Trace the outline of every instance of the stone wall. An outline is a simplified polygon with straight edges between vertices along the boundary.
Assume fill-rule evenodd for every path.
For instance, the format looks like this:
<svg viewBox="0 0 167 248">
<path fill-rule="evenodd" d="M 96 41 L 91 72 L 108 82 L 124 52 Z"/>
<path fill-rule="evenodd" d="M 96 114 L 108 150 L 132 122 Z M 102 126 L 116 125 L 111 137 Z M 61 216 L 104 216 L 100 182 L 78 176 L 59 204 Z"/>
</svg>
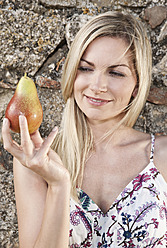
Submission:
<svg viewBox="0 0 167 248">
<path fill-rule="evenodd" d="M 149 133 L 154 132 L 161 134 L 167 134 L 167 33 L 167 5 L 165 0 L 142 0 L 138 1 L 128 0 L 106 0 L 102 1 L 98 0 L 61 0 L 28 0 L 24 1 L 18 0 L 0 0 L 0 104 L 0 130 L 6 107 L 15 90 L 17 82 L 25 72 L 36 82 L 39 97 L 43 107 L 44 117 L 40 130 L 43 137 L 46 137 L 53 127 L 60 124 L 64 103 L 61 95 L 60 80 L 62 69 L 69 47 L 77 31 L 87 20 L 93 16 L 110 10 L 125 11 L 129 12 L 142 19 L 146 26 L 151 38 L 153 53 L 153 77 L 151 90 L 145 107 L 140 115 L 136 124 L 135 128 Z M 13 185 L 12 156 L 3 149 L 2 140 L 0 136 L 0 247 L 18 247 L 18 235 L 16 211 Z M 19 134 L 13 134 L 15 139 L 19 140 Z"/>
</svg>

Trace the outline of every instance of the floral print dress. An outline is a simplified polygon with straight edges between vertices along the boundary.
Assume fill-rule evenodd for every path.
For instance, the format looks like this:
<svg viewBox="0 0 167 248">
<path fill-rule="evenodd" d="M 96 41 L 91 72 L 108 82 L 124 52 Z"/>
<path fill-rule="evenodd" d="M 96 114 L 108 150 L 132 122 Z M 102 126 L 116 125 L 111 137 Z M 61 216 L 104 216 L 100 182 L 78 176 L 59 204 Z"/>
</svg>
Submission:
<svg viewBox="0 0 167 248">
<path fill-rule="evenodd" d="M 111 247 L 115 248 L 120 247 L 136 248 L 155 247 L 159 247 L 163 248 L 167 247 L 167 184 L 162 176 L 155 166 L 153 160 L 155 138 L 152 134 L 152 142 L 150 162 L 143 171 L 138 174 L 126 187 L 119 195 L 108 211 L 104 214 L 85 192 L 80 189 L 78 191 L 80 202 L 79 204 L 71 198 L 70 205 L 70 222 L 69 247 L 72 248 L 92 247 L 91 248 Z"/>
</svg>

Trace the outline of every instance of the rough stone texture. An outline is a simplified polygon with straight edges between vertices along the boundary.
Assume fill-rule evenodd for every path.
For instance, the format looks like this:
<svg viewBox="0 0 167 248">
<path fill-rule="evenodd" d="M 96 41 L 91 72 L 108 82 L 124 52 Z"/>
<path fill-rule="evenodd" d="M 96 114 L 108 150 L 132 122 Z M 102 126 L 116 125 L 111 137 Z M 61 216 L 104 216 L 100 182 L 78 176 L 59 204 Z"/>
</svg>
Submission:
<svg viewBox="0 0 167 248">
<path fill-rule="evenodd" d="M 7 106 L 7 104 L 9 100 L 12 97 L 13 93 L 11 90 L 5 89 L 0 88 L 0 100 L 1 98 L 0 103 L 0 119 L 2 119 L 5 113 L 5 110 Z"/>
<path fill-rule="evenodd" d="M 160 88 L 153 86 L 152 86 L 150 90 L 150 93 L 147 100 L 148 101 L 155 104 L 163 105 L 167 105 L 167 89 L 165 88 Z"/>
<path fill-rule="evenodd" d="M 0 187 L 1 196 L 0 207 L 1 211 L 0 220 L 0 239 L 1 237 L 0 247 L 15 247 L 13 246 L 17 244 L 18 231 L 17 230 L 17 221 L 15 204 L 14 197 L 13 179 L 13 175 L 12 171 L 9 171 L 1 169 L 0 172 L 0 181 L 4 183 L 2 184 L 1 182 Z"/>
<path fill-rule="evenodd" d="M 152 28 L 154 28 L 161 24 L 166 18 L 167 16 L 167 8 L 163 6 L 154 6 L 156 7 L 148 8 L 146 9 L 145 14 L 145 19 L 148 20 Z"/>
<path fill-rule="evenodd" d="M 53 88 L 60 89 L 61 85 L 59 84 L 61 83 L 54 80 L 49 79 L 41 76 L 38 76 L 37 79 L 36 83 L 41 87 L 49 88 Z"/>
<path fill-rule="evenodd" d="M 39 79 L 41 76 L 41 75 L 46 78 L 49 76 L 50 80 L 54 80 L 58 82 L 60 82 L 61 78 L 62 68 L 64 64 L 66 56 L 67 56 L 68 49 L 67 47 L 66 40 L 63 40 L 58 46 L 56 50 L 51 54 L 42 66 L 38 71 L 36 74 L 36 80 L 37 84 L 39 83 Z"/>
<path fill-rule="evenodd" d="M 144 132 L 162 134 L 167 134 L 167 58 L 166 54 L 167 50 L 167 22 L 166 11 L 167 5 L 166 0 L 142 0 L 138 1 L 126 0 L 90 0 L 70 0 L 66 1 L 30 0 L 23 1 L 19 0 L 0 0 L 0 101 L 0 130 L 6 107 L 16 88 L 16 84 L 25 71 L 36 82 L 38 94 L 43 107 L 44 117 L 40 129 L 42 137 L 46 137 L 55 125 L 59 126 L 64 106 L 60 88 L 61 73 L 68 50 L 74 38 L 76 33 L 83 24 L 93 16 L 110 10 L 127 11 L 142 19 L 148 29 L 153 49 L 153 78 L 151 90 L 146 104 L 136 123 L 135 128 Z M 18 247 L 18 233 L 15 200 L 13 185 L 12 156 L 3 148 L 1 134 L 0 137 L 0 248 Z M 12 133 L 13 138 L 18 142 L 20 142 L 19 134 Z"/>
<path fill-rule="evenodd" d="M 38 0 L 28 0 L 24 1 L 16 0 L 1 0 L 0 3 L 0 8 L 3 9 L 9 10 L 9 11 L 18 9 L 29 10 L 33 10 L 34 12 L 39 11 L 41 11 L 43 8 L 44 7 L 40 8 L 42 7 L 38 5 Z"/>
<path fill-rule="evenodd" d="M 75 7 L 77 3 L 76 0 L 64 0 L 66 1 L 58 0 L 41 0 L 40 2 L 45 5 L 51 7 Z"/>
<path fill-rule="evenodd" d="M 19 9 L 14 11 L 4 10 L 0 11 L 1 16 L 0 23 L 1 30 L 0 31 L 0 44 L 1 50 L 0 59 L 1 69 L 3 77 L 8 81 L 14 76 L 12 72 L 16 70 L 18 72 L 18 76 L 14 82 L 17 82 L 18 78 L 26 71 L 32 76 L 36 75 L 35 74 L 42 65 L 48 56 L 53 52 L 64 37 L 64 29 L 63 25 L 62 18 L 54 12 L 50 11 L 50 14 L 43 16 L 39 14 L 32 11 L 26 11 Z"/>
<path fill-rule="evenodd" d="M 46 137 L 47 136 L 54 126 L 59 126 L 60 124 L 62 114 L 64 106 L 64 102 L 61 95 L 61 90 L 52 89 L 42 88 L 38 87 L 38 94 L 39 98 L 42 103 L 43 113 L 44 111 L 43 121 L 39 129 L 42 136 L 42 137 Z"/>
<path fill-rule="evenodd" d="M 161 78 L 162 81 L 165 86 L 167 86 L 167 54 L 166 54 L 159 63 L 156 64 L 153 68 L 153 72 L 154 76 L 158 77 L 156 78 Z"/>
<path fill-rule="evenodd" d="M 155 133 L 158 135 L 166 135 L 167 133 L 167 107 L 164 105 L 155 105 L 148 102 L 147 102 L 144 108 L 135 125 L 135 129 L 145 132 L 150 133 Z"/>
<path fill-rule="evenodd" d="M 82 14 L 80 15 L 76 14 L 75 13 L 71 19 L 70 17 L 70 19 L 66 26 L 66 38 L 68 46 L 68 48 L 69 48 L 71 44 L 74 39 L 75 36 L 78 31 L 88 20 L 92 18 L 92 14 L 91 16 Z"/>
</svg>

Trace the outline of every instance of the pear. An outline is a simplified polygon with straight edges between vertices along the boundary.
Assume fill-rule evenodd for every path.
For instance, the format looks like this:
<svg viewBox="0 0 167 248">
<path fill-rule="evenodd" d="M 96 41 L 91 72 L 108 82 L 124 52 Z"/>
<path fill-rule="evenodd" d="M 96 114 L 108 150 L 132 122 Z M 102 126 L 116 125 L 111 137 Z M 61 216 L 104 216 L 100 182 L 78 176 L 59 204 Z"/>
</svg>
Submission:
<svg viewBox="0 0 167 248">
<path fill-rule="evenodd" d="M 37 90 L 35 84 L 32 79 L 28 77 L 25 72 L 25 74 L 20 80 L 15 91 L 15 92 L 8 105 L 5 113 L 5 117 L 9 119 L 10 123 L 10 127 L 12 131 L 18 133 L 20 132 L 19 123 L 19 115 L 23 115 L 27 118 L 29 133 L 31 134 L 35 132 L 39 127 L 41 123 L 43 118 L 43 114 L 42 107 L 37 94 Z"/>
</svg>

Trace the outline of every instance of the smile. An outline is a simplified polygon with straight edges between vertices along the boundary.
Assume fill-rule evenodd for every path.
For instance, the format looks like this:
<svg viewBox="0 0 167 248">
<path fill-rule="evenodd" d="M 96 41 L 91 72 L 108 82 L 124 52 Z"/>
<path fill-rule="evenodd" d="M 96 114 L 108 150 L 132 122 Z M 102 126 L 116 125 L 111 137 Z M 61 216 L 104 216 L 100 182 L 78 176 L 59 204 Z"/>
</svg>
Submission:
<svg viewBox="0 0 167 248">
<path fill-rule="evenodd" d="M 103 100 L 93 99 L 95 98 L 88 98 L 94 102 L 103 102 Z"/>
<path fill-rule="evenodd" d="M 111 101 L 111 100 L 100 99 L 98 98 L 94 98 L 87 96 L 86 97 L 89 103 L 99 106 L 103 105 Z"/>
</svg>

